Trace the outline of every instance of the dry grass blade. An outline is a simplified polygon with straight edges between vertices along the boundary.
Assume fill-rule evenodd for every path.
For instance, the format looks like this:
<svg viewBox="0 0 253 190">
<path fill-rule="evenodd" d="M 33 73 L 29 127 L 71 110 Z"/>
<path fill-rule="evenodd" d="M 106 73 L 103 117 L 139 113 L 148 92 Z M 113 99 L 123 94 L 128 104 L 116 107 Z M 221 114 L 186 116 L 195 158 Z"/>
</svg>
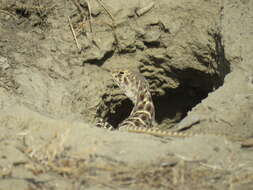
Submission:
<svg viewBox="0 0 253 190">
<path fill-rule="evenodd" d="M 115 19 L 114 18 L 110 12 L 104 5 L 101 0 L 97 0 L 97 1 L 102 7 L 110 17 L 114 24 Z"/>
<path fill-rule="evenodd" d="M 1 13 L 8 15 L 12 17 L 16 20 L 17 20 L 17 17 L 13 14 L 9 12 L 4 10 L 0 10 L 0 14 Z"/>
<path fill-rule="evenodd" d="M 88 8 L 89 14 L 89 22 L 90 32 L 94 31 L 92 29 L 92 20 L 91 9 L 89 1 L 90 0 L 86 0 Z"/>
<path fill-rule="evenodd" d="M 81 48 L 77 40 L 77 38 L 75 32 L 71 23 L 70 17 L 68 15 L 68 20 L 71 31 L 75 41 L 78 51 L 81 51 Z"/>
</svg>

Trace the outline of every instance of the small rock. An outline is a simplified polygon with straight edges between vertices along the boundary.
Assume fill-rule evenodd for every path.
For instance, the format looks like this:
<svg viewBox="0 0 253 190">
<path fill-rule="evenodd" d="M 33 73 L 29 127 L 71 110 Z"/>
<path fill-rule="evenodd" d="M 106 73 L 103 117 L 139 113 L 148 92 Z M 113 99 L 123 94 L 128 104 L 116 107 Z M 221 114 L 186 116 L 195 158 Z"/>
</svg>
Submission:
<svg viewBox="0 0 253 190">
<path fill-rule="evenodd" d="M 8 63 L 8 62 L 7 58 L 3 57 L 0 56 L 0 69 L 3 70 L 7 70 L 10 66 Z"/>
</svg>

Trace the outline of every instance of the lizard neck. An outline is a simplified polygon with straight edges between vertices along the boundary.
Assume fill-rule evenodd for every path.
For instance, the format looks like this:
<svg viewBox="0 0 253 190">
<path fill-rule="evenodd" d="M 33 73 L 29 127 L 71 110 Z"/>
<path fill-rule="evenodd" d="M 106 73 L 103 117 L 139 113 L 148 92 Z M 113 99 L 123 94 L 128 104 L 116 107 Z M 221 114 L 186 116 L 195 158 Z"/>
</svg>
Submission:
<svg viewBox="0 0 253 190">
<path fill-rule="evenodd" d="M 130 126 L 145 127 L 147 128 L 152 127 L 153 124 L 155 120 L 155 113 L 154 106 L 151 95 L 148 88 L 145 88 L 143 89 L 140 87 L 137 92 L 136 94 L 137 94 L 135 98 L 134 97 L 135 102 L 132 103 L 134 103 L 134 107 L 129 117 L 126 119 L 121 123 L 120 123 L 119 127 Z"/>
</svg>

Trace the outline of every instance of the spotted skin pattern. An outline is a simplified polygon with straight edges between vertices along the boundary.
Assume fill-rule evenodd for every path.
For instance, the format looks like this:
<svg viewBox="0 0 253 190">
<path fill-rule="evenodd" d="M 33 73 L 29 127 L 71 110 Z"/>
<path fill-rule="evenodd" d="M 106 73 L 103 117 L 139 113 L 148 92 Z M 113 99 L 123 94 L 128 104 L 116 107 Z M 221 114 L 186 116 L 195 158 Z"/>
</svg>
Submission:
<svg viewBox="0 0 253 190">
<path fill-rule="evenodd" d="M 129 117 L 119 124 L 118 128 L 120 129 L 123 128 L 131 126 L 135 127 L 137 126 L 138 127 L 151 128 L 155 119 L 155 110 L 152 99 L 151 94 L 149 90 L 149 85 L 145 78 L 139 74 L 139 73 L 127 70 L 121 70 L 119 71 L 117 70 L 112 72 L 112 77 L 115 82 L 124 92 L 131 100 L 134 104 L 134 107 Z"/>
<path fill-rule="evenodd" d="M 140 73 L 128 70 L 115 70 L 111 72 L 114 81 L 129 99 L 134 103 L 134 107 L 129 116 L 129 117 L 124 120 L 119 124 L 118 128 L 120 131 L 124 131 L 136 133 L 150 134 L 151 135 L 164 137 L 168 136 L 169 137 L 189 137 L 202 135 L 206 135 L 225 136 L 233 140 L 241 140 L 241 138 L 226 135 L 218 133 L 217 134 L 201 133 L 183 132 L 179 132 L 164 130 L 153 127 L 155 122 L 155 110 L 150 91 L 149 85 L 147 81 Z M 110 124 L 106 123 L 107 127 L 105 127 L 111 129 L 113 128 Z M 100 123 L 96 126 L 102 126 Z"/>
<path fill-rule="evenodd" d="M 174 132 L 160 129 L 153 127 L 155 120 L 155 110 L 148 82 L 140 73 L 128 70 L 115 70 L 111 72 L 114 81 L 129 99 L 134 103 L 134 107 L 129 117 L 127 118 L 119 124 L 118 128 L 120 131 L 124 131 L 136 133 L 141 133 L 153 135 L 157 136 L 188 137 L 196 135 L 191 133 Z"/>
</svg>

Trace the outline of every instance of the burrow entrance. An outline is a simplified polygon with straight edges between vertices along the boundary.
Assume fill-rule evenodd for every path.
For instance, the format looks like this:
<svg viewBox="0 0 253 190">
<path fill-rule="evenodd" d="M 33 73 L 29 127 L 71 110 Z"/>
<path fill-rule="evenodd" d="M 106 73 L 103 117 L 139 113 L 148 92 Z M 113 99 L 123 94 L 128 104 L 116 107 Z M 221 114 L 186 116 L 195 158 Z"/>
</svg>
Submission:
<svg viewBox="0 0 253 190">
<path fill-rule="evenodd" d="M 159 125 L 169 123 L 174 125 L 182 120 L 186 116 L 188 111 L 189 111 L 207 97 L 209 93 L 221 86 L 223 84 L 224 78 L 220 78 L 218 74 L 209 74 L 198 71 L 191 69 L 186 69 L 177 75 L 182 77 L 180 77 L 181 84 L 178 88 L 174 89 L 167 89 L 165 94 L 162 96 L 152 96 L 154 102 L 156 113 L 156 121 Z M 127 118 L 133 108 L 133 104 L 127 97 L 116 107 L 114 113 L 108 113 L 109 115 L 107 116 L 108 120 L 107 121 L 116 128 L 120 122 Z"/>
</svg>

